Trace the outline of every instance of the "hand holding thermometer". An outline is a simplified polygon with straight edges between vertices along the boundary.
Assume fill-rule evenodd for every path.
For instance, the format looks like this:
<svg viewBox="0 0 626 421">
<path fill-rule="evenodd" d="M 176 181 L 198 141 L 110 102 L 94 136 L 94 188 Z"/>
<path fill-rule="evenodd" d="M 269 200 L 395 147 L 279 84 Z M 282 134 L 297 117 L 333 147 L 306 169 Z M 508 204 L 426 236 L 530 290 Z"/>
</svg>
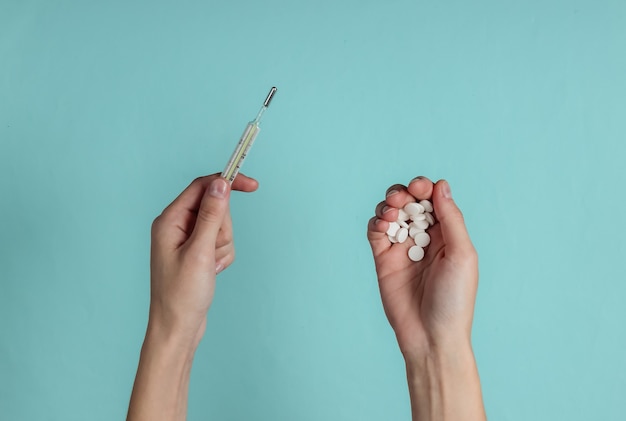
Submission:
<svg viewBox="0 0 626 421">
<path fill-rule="evenodd" d="M 259 123 L 262 116 L 268 106 L 276 91 L 276 87 L 272 87 L 255 119 L 248 124 L 229 161 L 221 175 L 224 178 L 230 183 L 232 183 L 239 171 L 247 154 L 260 130 Z"/>
</svg>

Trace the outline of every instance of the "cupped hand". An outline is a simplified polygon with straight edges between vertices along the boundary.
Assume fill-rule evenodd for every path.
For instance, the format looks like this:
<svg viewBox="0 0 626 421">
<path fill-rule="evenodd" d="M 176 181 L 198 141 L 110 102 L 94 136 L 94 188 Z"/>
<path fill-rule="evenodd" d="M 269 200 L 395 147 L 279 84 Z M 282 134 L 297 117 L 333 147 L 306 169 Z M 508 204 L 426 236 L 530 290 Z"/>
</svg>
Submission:
<svg viewBox="0 0 626 421">
<path fill-rule="evenodd" d="M 151 293 L 149 329 L 155 326 L 169 334 L 176 334 L 197 344 L 202 336 L 206 325 L 206 316 L 214 295 L 216 274 L 228 267 L 234 261 L 235 251 L 229 205 L 231 186 L 218 173 L 209 176 L 197 178 L 154 220 L 152 227 L 151 260 Z M 256 191 L 258 185 L 257 181 L 240 173 L 233 182 L 231 189 L 246 192 Z"/>
<path fill-rule="evenodd" d="M 375 211 L 376 215 L 368 223 L 368 238 L 373 252 L 383 306 L 388 319 L 395 332 L 401 351 L 406 356 L 418 356 L 435 348 L 469 344 L 478 279 L 477 255 L 467 232 L 462 214 L 452 199 L 448 183 L 442 180 L 434 184 L 426 177 L 418 177 L 410 182 L 408 187 L 399 184 L 391 186 L 387 191 L 385 200 L 378 204 Z M 407 257 L 408 249 L 413 245 L 410 237 L 406 242 L 392 244 L 386 234 L 389 224 L 398 218 L 398 209 L 410 202 L 425 199 L 432 200 L 437 222 L 428 231 L 432 239 L 421 262 L 413 262 Z"/>
</svg>

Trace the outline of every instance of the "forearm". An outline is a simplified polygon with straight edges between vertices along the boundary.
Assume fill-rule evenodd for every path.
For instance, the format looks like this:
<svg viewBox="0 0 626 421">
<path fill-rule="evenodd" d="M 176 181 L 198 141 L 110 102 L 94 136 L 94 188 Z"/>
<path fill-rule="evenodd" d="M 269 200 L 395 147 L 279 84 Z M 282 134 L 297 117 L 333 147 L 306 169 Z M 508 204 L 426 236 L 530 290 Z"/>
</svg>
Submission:
<svg viewBox="0 0 626 421">
<path fill-rule="evenodd" d="M 154 326 L 149 325 L 142 349 L 137 373 L 130 402 L 127 421 L 186 420 L 189 381 L 192 364 L 196 346 L 176 336 Z"/>
<path fill-rule="evenodd" d="M 478 371 L 470 344 L 443 350 L 439 349 L 420 355 L 405 357 L 412 412 L 412 421 L 484 421 L 486 417 L 483 404 Z"/>
</svg>

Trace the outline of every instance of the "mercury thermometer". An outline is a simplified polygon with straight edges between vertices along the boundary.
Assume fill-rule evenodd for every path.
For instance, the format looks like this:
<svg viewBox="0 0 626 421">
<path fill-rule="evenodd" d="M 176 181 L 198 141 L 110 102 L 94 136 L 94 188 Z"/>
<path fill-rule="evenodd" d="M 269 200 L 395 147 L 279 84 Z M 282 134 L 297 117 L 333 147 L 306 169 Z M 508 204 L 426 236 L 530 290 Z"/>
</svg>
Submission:
<svg viewBox="0 0 626 421">
<path fill-rule="evenodd" d="M 276 91 L 276 87 L 272 87 L 255 119 L 248 123 L 229 161 L 221 175 L 224 178 L 231 184 L 237 175 L 250 149 L 260 130 L 259 124 L 263 114 L 268 107 Z"/>
</svg>

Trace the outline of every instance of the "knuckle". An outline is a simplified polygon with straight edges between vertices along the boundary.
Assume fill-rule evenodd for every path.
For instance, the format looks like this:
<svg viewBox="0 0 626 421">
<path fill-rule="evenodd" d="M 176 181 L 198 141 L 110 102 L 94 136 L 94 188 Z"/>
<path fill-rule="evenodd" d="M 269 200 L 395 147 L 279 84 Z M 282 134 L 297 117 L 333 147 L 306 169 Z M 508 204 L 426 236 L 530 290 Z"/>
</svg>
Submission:
<svg viewBox="0 0 626 421">
<path fill-rule="evenodd" d="M 233 233 L 231 229 L 225 229 L 221 228 L 219 231 L 217 241 L 218 245 L 222 246 L 231 244 L 234 242 L 234 238 Z"/>
<path fill-rule="evenodd" d="M 232 252 L 227 255 L 225 259 L 226 265 L 226 266 L 230 266 L 235 260 L 235 252 L 233 248 Z"/>
<path fill-rule="evenodd" d="M 195 178 L 194 178 L 192 182 L 190 183 L 190 187 L 193 186 L 201 186 L 208 185 L 208 181 L 209 181 L 211 176 L 200 176 Z"/>
<path fill-rule="evenodd" d="M 200 208 L 197 215 L 197 219 L 203 222 L 209 223 L 213 223 L 217 220 L 217 216 L 215 212 L 213 210 L 204 208 Z"/>
<path fill-rule="evenodd" d="M 467 250 L 467 254 L 466 259 L 468 259 L 469 262 L 473 263 L 477 263 L 478 261 L 478 254 L 476 249 L 474 249 L 476 248 L 472 246 Z"/>
<path fill-rule="evenodd" d="M 231 232 L 227 232 L 229 233 L 224 234 L 224 236 L 223 240 L 225 244 L 227 244 L 231 245 L 234 243 L 234 239 Z"/>
<path fill-rule="evenodd" d="M 439 219 L 442 220 L 447 223 L 457 225 L 461 224 L 465 225 L 465 219 L 463 214 L 458 208 L 456 209 L 450 211 L 450 212 L 443 215 L 438 215 Z"/>
<path fill-rule="evenodd" d="M 476 266 L 478 262 L 478 254 L 475 248 L 471 245 L 469 246 L 457 251 L 456 255 L 456 259 L 458 263 L 464 266 L 471 267 Z"/>
<path fill-rule="evenodd" d="M 204 176 L 201 176 L 194 178 L 191 184 L 201 184 L 205 178 Z"/>
<path fill-rule="evenodd" d="M 457 217 L 461 222 L 465 223 L 465 217 L 462 211 L 458 208 L 456 208 L 456 211 Z"/>
<path fill-rule="evenodd" d="M 163 221 L 163 217 L 164 216 L 160 215 L 153 220 L 151 227 L 151 235 L 155 235 L 159 233 L 163 224 L 162 219 Z"/>
<path fill-rule="evenodd" d="M 450 210 L 450 214 L 453 218 L 464 221 L 464 217 L 463 213 L 458 207 L 454 206 L 452 206 Z"/>
</svg>

